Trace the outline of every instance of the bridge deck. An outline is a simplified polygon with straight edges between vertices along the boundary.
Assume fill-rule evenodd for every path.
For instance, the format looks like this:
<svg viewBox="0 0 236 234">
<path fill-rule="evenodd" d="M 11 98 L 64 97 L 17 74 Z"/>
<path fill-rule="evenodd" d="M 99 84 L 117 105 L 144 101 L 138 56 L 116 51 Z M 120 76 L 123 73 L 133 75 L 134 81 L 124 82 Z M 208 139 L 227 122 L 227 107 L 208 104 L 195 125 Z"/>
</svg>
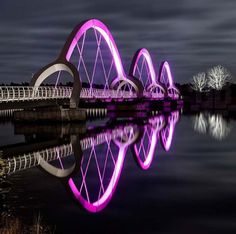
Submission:
<svg viewBox="0 0 236 234">
<path fill-rule="evenodd" d="M 32 101 L 47 100 L 70 99 L 72 92 L 72 87 L 61 86 L 57 87 L 51 86 L 42 86 L 38 87 L 28 86 L 0 86 L 0 103 L 4 103 L 24 101 Z M 92 89 L 86 88 L 82 88 L 80 95 L 80 99 L 137 99 L 137 94 L 133 91 L 105 89 L 98 89 L 94 88 Z M 143 93 L 143 97 L 148 98 L 154 98 L 152 99 L 162 100 L 163 98 L 162 96 L 156 93 L 153 93 L 145 91 Z M 177 99 L 177 97 L 174 93 L 170 98 Z"/>
</svg>

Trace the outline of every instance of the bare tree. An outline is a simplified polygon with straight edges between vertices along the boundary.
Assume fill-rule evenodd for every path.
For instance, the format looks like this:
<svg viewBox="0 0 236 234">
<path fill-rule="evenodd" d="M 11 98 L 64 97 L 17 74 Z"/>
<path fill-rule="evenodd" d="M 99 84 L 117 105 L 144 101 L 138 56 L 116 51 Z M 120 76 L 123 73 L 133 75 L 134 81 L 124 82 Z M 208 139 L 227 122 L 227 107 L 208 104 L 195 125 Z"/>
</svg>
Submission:
<svg viewBox="0 0 236 234">
<path fill-rule="evenodd" d="M 221 90 L 231 78 L 231 75 L 229 71 L 224 67 L 220 65 L 218 65 L 212 68 L 208 71 L 208 86 L 213 89 L 217 90 Z"/>
<path fill-rule="evenodd" d="M 193 80 L 191 84 L 192 89 L 194 89 L 196 91 L 202 92 L 206 89 L 208 81 L 207 80 L 206 74 L 205 72 L 201 72 L 201 73 L 196 74 L 198 75 L 193 76 Z"/>
</svg>

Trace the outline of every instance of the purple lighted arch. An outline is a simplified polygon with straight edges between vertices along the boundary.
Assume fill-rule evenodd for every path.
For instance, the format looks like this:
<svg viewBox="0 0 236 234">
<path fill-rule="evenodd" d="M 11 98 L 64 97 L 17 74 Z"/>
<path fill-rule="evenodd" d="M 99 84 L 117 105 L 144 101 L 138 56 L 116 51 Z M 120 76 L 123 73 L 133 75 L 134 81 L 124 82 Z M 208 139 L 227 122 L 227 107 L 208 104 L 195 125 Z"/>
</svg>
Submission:
<svg viewBox="0 0 236 234">
<path fill-rule="evenodd" d="M 150 54 L 146 48 L 141 48 L 143 49 L 138 50 L 134 57 L 133 62 L 131 66 L 130 73 L 130 75 L 135 76 L 136 71 L 137 69 L 138 63 L 141 57 L 143 56 L 145 59 L 145 60 L 147 63 L 151 78 L 152 85 L 153 84 L 157 84 L 156 79 L 156 75 L 153 64 Z"/>
<path fill-rule="evenodd" d="M 173 77 L 171 71 L 169 63 L 166 61 L 164 61 L 161 65 L 159 74 L 159 78 L 158 79 L 161 84 L 165 85 L 166 89 L 167 87 L 167 91 L 168 97 L 170 97 L 172 99 L 178 99 L 180 95 L 180 93 L 178 89 L 176 87 L 174 83 Z"/>
<path fill-rule="evenodd" d="M 106 42 L 108 46 L 112 56 L 114 60 L 115 67 L 119 78 L 127 79 L 125 74 L 121 60 L 120 55 L 115 42 L 112 35 L 108 29 L 105 24 L 104 24 L 100 21 L 96 19 L 92 19 L 87 21 L 78 28 L 75 32 L 73 31 L 70 37 L 63 50 L 62 54 L 65 55 L 66 60 L 69 61 L 74 49 L 81 38 L 86 32 L 87 30 L 92 29 L 93 29 L 99 32 Z"/>
<path fill-rule="evenodd" d="M 165 84 L 165 85 L 167 88 L 172 87 L 174 87 L 173 77 L 171 71 L 169 63 L 166 61 L 164 61 L 161 65 L 160 69 L 159 78 L 159 82 Z M 166 79 L 164 80 L 161 79 L 165 76 L 164 75 L 166 71 L 167 79 L 166 81 Z"/>
</svg>

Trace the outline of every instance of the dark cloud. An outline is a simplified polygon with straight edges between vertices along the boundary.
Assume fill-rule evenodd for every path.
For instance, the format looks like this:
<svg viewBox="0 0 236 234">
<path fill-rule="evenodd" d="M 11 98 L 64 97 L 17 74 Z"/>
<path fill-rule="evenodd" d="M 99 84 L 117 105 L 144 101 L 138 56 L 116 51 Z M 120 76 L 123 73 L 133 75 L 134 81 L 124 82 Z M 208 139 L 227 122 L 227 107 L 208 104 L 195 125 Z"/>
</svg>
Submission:
<svg viewBox="0 0 236 234">
<path fill-rule="evenodd" d="M 163 60 L 170 60 L 177 82 L 189 82 L 193 74 L 206 69 L 212 65 L 220 63 L 225 64 L 234 75 L 236 71 L 234 62 L 236 51 L 236 27 L 234 23 L 236 19 L 236 2 L 232 0 L 223 1 L 219 0 L 202 0 L 196 1 L 182 0 L 176 1 L 170 0 L 164 1 L 154 0 L 138 1 L 132 0 L 128 1 L 122 0 L 118 1 L 104 0 L 98 1 L 94 0 L 88 1 L 84 0 L 60 1 L 53 0 L 49 1 L 44 0 L 40 1 L 23 0 L 19 2 L 12 0 L 8 1 L 4 0 L 0 2 L 0 82 L 15 81 L 28 81 L 33 73 L 41 67 L 55 59 L 59 53 L 68 35 L 76 24 L 90 18 L 99 18 L 107 24 L 114 36 L 123 59 L 126 71 L 128 71 L 132 56 L 138 48 L 145 47 L 150 50 L 157 66 Z"/>
</svg>

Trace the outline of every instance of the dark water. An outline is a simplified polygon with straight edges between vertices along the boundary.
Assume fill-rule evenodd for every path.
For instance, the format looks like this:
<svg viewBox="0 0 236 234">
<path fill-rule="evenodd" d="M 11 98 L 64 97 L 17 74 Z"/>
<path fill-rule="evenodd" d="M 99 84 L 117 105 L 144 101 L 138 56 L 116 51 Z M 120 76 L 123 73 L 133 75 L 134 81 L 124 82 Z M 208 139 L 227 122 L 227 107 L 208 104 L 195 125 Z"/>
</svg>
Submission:
<svg viewBox="0 0 236 234">
<path fill-rule="evenodd" d="M 108 120 L 104 120 L 88 123 L 82 133 L 77 132 L 84 127 L 69 126 L 64 128 L 64 133 L 68 129 L 74 133 L 68 134 L 58 134 L 56 126 L 43 128 L 39 126 L 14 126 L 10 123 L 4 123 L 0 125 L 1 143 L 1 149 L 12 157 L 14 153 L 9 150 L 17 143 L 23 143 L 28 146 L 40 142 L 48 142 L 57 139 L 63 145 L 73 142 L 72 149 L 76 153 L 49 163 L 57 168 L 66 170 L 76 165 L 74 171 L 66 177 L 60 178 L 45 171 L 42 166 L 34 167 L 7 175 L 7 180 L 12 183 L 11 191 L 2 196 L 2 217 L 18 217 L 23 225 L 29 225 L 40 212 L 41 223 L 46 233 L 192 233 L 235 233 L 236 228 L 235 217 L 236 204 L 235 200 L 236 192 L 235 128 L 236 124 L 234 120 L 219 114 L 202 113 L 197 115 L 168 115 L 142 120 L 112 122 Z M 83 157 L 80 151 L 80 142 L 83 148 L 82 140 L 90 137 L 102 139 L 97 136 L 102 132 L 105 136 L 103 142 L 92 148 L 83 149 Z M 72 182 L 76 185 L 78 190 L 83 182 L 81 168 L 86 177 L 80 196 L 75 197 L 73 190 L 70 186 Z M 149 167 L 147 156 L 151 149 L 150 143 L 154 141 L 155 135 L 157 139 L 154 149 L 153 159 Z M 120 170 L 115 171 L 118 179 L 111 179 L 119 161 L 119 157 L 125 157 Z M 135 155 L 135 148 L 140 150 L 139 155 L 139 161 Z M 112 189 L 107 198 L 105 194 L 110 185 Z M 126 153 L 119 154 L 121 147 Z M 5 224 L 2 220 L 2 231 Z M 25 153 L 30 150 L 26 146 Z M 108 138 L 113 134 L 113 140 Z M 173 129 L 173 138 L 170 134 Z M 85 173 L 88 164 L 88 173 Z M 100 168 L 100 178 L 98 172 Z M 19 155 L 23 155 L 22 151 Z"/>
</svg>

